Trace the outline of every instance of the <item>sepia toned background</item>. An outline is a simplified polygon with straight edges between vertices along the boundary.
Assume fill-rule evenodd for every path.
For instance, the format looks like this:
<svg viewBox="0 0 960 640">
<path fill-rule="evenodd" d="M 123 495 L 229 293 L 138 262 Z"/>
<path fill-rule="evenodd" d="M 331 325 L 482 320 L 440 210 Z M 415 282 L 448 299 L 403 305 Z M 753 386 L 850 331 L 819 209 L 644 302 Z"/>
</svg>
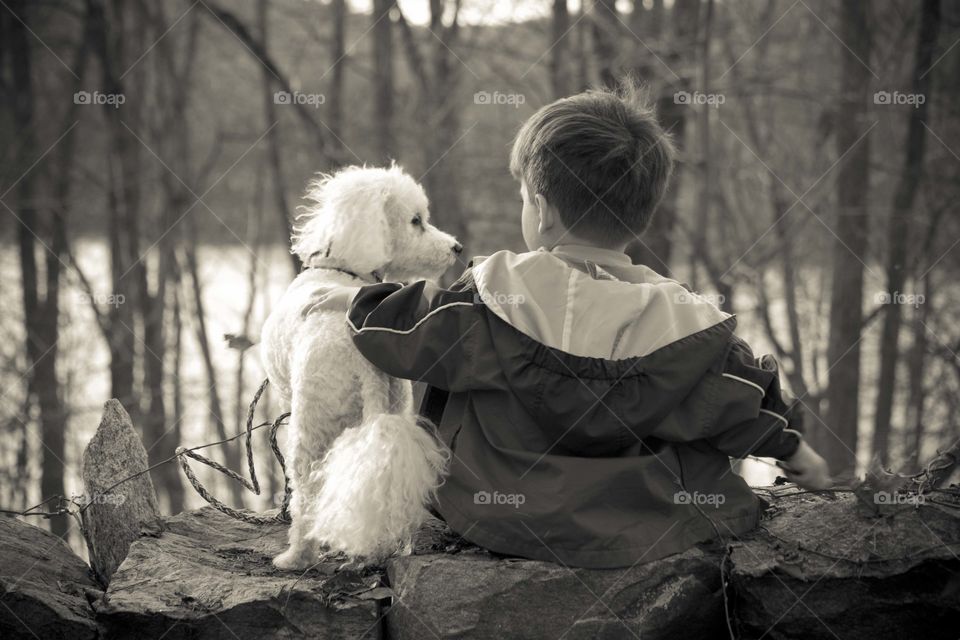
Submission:
<svg viewBox="0 0 960 640">
<path fill-rule="evenodd" d="M 0 509 L 21 510 L 53 495 L 78 495 L 78 459 L 108 397 L 123 401 L 155 462 L 169 459 L 177 448 L 224 439 L 240 430 L 248 401 L 264 376 L 254 343 L 264 317 L 299 268 L 286 245 L 304 186 L 314 174 L 350 164 L 398 162 L 426 185 L 436 225 L 460 237 L 468 256 L 521 248 L 518 187 L 506 167 L 512 137 L 524 118 L 554 99 L 631 75 L 643 82 L 681 152 L 675 182 L 650 230 L 631 245 L 632 257 L 689 284 L 740 318 L 740 333 L 760 352 L 777 355 L 786 385 L 807 409 L 806 433 L 840 476 L 865 471 L 873 461 L 908 474 L 960 438 L 960 295 L 960 221 L 956 204 L 960 198 L 960 6 L 952 2 L 789 0 L 402 0 L 232 0 L 0 0 Z M 260 509 L 275 505 L 283 484 L 262 437 L 255 446 L 270 487 L 258 498 L 202 469 L 200 478 L 229 504 Z M 201 504 L 172 462 L 151 473 L 166 513 Z M 207 453 L 240 471 L 243 451 L 237 441 Z M 775 470 L 756 460 L 740 467 L 752 483 L 769 482 Z M 265 419 L 280 412 L 268 393 L 258 415 Z M 46 520 L 56 534 L 68 533 L 67 517 Z"/>
</svg>

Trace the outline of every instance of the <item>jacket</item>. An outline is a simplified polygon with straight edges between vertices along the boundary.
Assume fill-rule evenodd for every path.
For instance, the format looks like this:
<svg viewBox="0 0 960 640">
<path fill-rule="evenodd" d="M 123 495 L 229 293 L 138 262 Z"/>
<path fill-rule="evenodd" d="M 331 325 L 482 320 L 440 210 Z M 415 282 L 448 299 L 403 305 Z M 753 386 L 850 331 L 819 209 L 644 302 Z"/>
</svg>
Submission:
<svg viewBox="0 0 960 640">
<path fill-rule="evenodd" d="M 787 459 L 799 445 L 799 416 L 781 392 L 775 360 L 755 358 L 747 344 L 735 335 L 736 319 L 676 282 L 636 264 L 619 252 L 567 245 L 554 250 L 516 254 L 505 250 L 477 261 L 449 289 L 422 282 L 405 285 L 385 283 L 362 287 L 346 315 L 356 348 L 370 361 L 391 375 L 429 384 L 420 412 L 436 424 L 441 438 L 452 452 L 449 474 L 436 496 L 435 508 L 457 534 L 495 552 L 589 568 L 614 568 L 654 560 L 722 534 L 740 534 L 757 526 L 759 500 L 731 467 L 729 457 L 760 456 Z"/>
</svg>

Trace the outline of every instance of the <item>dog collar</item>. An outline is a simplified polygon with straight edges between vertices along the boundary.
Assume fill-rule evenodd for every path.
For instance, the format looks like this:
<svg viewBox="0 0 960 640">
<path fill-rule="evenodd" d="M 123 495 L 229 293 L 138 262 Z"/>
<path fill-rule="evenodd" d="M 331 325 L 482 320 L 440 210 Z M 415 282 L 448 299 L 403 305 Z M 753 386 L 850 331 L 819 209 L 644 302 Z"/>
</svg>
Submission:
<svg viewBox="0 0 960 640">
<path fill-rule="evenodd" d="M 382 275 L 375 271 L 371 272 L 369 277 L 365 278 L 352 271 L 338 267 L 326 266 L 308 266 L 304 269 L 319 269 L 337 271 L 348 275 L 364 282 L 369 282 L 371 278 L 374 283 L 382 283 L 383 281 Z"/>
</svg>

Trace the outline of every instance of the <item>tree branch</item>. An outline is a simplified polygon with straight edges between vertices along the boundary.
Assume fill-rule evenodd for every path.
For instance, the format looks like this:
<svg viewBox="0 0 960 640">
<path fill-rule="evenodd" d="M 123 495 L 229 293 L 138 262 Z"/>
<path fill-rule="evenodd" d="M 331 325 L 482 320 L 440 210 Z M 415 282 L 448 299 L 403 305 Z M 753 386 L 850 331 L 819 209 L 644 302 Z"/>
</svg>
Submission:
<svg viewBox="0 0 960 640">
<path fill-rule="evenodd" d="M 200 3 L 209 15 L 216 19 L 218 23 L 239 39 L 252 56 L 270 72 L 280 89 L 292 94 L 293 90 L 288 78 L 271 58 L 261 41 L 254 37 L 250 31 L 235 14 L 210 2 Z M 295 101 L 290 101 L 300 119 L 309 127 L 316 137 L 320 151 L 330 159 L 340 162 L 342 158 L 335 158 L 328 139 L 321 124 L 315 121 L 308 105 L 302 104 Z"/>
</svg>

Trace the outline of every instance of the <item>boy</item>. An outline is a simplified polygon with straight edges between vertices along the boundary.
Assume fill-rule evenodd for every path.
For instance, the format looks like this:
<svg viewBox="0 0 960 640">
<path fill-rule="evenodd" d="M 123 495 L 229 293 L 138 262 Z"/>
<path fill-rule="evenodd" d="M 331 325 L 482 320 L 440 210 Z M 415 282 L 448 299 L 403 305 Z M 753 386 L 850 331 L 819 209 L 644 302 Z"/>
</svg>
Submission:
<svg viewBox="0 0 960 640">
<path fill-rule="evenodd" d="M 522 231 L 529 253 L 500 252 L 476 262 L 447 290 L 422 281 L 407 285 L 385 283 L 329 293 L 320 304 L 329 308 L 352 300 L 347 316 L 358 350 L 390 375 L 428 383 L 421 412 L 439 426 L 440 436 L 453 453 L 448 478 L 438 491 L 435 509 L 464 538 L 496 552 L 590 568 L 624 567 L 680 551 L 715 536 L 714 523 L 724 535 L 744 533 L 758 524 L 758 499 L 730 466 L 729 458 L 751 455 L 779 458 L 791 479 L 811 489 L 829 485 L 825 463 L 792 428 L 797 418 L 780 391 L 776 363 L 770 358 L 755 360 L 748 346 L 734 334 L 736 319 L 649 268 L 633 264 L 623 250 L 644 229 L 668 184 L 673 158 L 672 145 L 634 88 L 618 92 L 592 91 L 554 102 L 535 113 L 520 130 L 511 153 L 511 171 L 520 183 Z"/>
</svg>

